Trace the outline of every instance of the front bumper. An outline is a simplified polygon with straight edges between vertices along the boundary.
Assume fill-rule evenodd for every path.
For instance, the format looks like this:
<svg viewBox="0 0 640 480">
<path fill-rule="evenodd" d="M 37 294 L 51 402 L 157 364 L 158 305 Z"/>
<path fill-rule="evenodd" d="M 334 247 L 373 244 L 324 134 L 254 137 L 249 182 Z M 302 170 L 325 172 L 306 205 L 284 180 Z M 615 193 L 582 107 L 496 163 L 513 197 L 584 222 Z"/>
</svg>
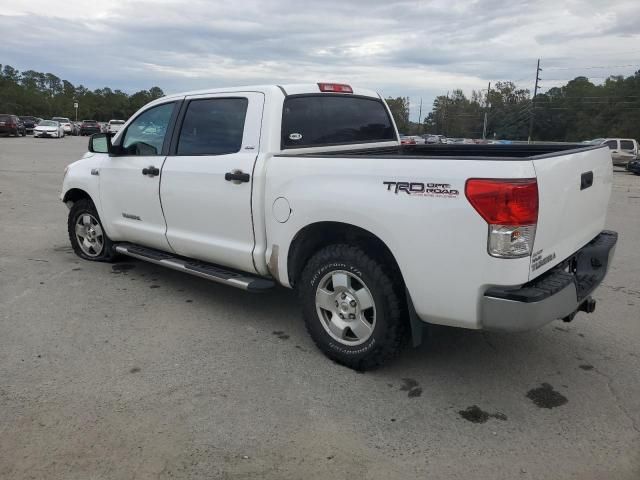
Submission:
<svg viewBox="0 0 640 480">
<path fill-rule="evenodd" d="M 530 282 L 521 286 L 509 287 L 493 287 L 487 290 L 482 298 L 481 311 L 481 324 L 483 329 L 498 331 L 522 331 L 534 329 L 556 319 L 571 319 L 578 310 L 592 311 L 594 305 L 590 295 L 603 280 L 613 257 L 618 236 L 616 232 L 605 230 L 585 246 L 556 267 Z"/>
</svg>

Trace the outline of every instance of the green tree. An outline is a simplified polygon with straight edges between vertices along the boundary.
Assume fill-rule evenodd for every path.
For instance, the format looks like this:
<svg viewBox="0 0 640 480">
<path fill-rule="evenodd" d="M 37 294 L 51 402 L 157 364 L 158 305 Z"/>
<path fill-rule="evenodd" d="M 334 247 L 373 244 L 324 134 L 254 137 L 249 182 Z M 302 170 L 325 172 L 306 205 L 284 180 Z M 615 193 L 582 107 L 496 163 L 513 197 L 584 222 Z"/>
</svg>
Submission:
<svg viewBox="0 0 640 480">
<path fill-rule="evenodd" d="M 408 134 L 410 125 L 409 116 L 410 116 L 409 97 L 399 97 L 395 98 L 389 97 L 386 100 L 399 132 Z"/>
</svg>

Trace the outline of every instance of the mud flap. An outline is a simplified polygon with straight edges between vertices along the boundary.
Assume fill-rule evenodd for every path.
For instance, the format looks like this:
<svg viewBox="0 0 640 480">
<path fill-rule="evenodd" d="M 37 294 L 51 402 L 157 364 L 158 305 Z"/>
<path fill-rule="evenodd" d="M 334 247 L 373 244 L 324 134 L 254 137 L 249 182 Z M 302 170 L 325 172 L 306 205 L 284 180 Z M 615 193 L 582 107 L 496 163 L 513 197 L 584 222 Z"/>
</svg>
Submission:
<svg viewBox="0 0 640 480">
<path fill-rule="evenodd" d="M 406 296 L 409 315 L 410 324 L 412 341 L 412 346 L 415 348 L 422 344 L 424 329 L 424 323 L 417 315 L 415 308 L 408 290 L 405 289 Z"/>
</svg>

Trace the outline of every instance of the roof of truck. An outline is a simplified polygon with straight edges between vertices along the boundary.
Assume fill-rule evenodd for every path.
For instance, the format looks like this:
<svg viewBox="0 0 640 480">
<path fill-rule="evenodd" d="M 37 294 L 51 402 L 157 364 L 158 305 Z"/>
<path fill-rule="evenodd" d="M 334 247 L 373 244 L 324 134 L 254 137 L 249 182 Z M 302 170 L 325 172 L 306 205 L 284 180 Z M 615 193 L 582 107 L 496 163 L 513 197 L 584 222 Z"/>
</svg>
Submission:
<svg viewBox="0 0 640 480">
<path fill-rule="evenodd" d="M 175 99 L 186 96 L 225 93 L 248 92 L 269 92 L 276 93 L 280 92 L 284 95 L 290 95 L 322 93 L 318 83 L 306 83 L 304 84 L 260 85 L 239 86 L 216 88 L 204 89 L 177 93 L 168 95 L 157 100 Z M 353 86 L 349 84 L 352 87 L 354 95 L 365 96 L 376 98 L 381 98 L 377 92 L 371 90 Z M 343 95 L 351 95 L 348 92 Z"/>
</svg>

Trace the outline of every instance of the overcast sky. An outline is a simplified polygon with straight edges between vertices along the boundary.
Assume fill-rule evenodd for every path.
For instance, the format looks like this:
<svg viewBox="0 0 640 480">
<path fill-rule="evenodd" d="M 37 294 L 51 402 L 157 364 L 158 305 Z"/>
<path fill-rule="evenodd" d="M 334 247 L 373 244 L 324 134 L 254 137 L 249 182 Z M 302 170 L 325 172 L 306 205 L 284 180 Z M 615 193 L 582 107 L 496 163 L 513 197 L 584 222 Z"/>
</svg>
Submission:
<svg viewBox="0 0 640 480">
<path fill-rule="evenodd" d="M 424 100 L 424 111 L 429 111 L 434 96 L 455 89 L 486 89 L 488 81 L 513 80 L 523 87 L 533 89 L 536 58 L 542 58 L 542 91 L 578 75 L 590 76 L 595 83 L 608 74 L 630 74 L 640 68 L 640 0 L 533 0 L 432 1 L 324 0 L 312 1 L 296 0 L 152 0 L 96 0 L 0 0 L 0 62 L 24 70 L 51 72 L 67 80 L 93 88 L 107 86 L 129 92 L 158 85 L 168 93 L 199 88 L 266 83 L 292 83 L 304 81 L 339 81 L 372 88 L 388 96 L 411 96 L 413 118 L 421 96 Z"/>
</svg>

